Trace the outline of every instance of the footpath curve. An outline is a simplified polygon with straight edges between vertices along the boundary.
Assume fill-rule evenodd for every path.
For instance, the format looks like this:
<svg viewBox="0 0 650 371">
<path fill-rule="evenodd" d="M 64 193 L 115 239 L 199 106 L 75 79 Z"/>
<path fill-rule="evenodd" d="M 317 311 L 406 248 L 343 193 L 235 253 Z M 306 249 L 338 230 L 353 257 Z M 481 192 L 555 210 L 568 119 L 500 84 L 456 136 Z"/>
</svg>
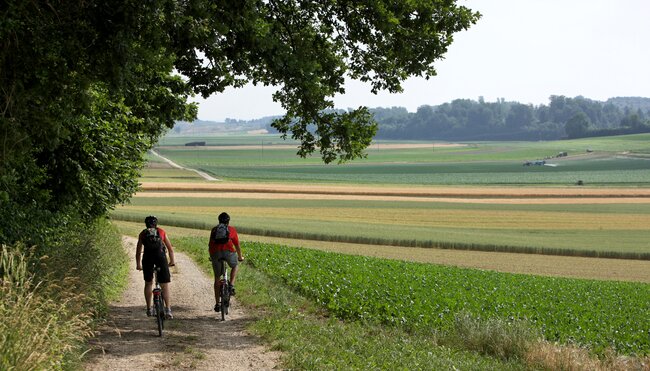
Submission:
<svg viewBox="0 0 650 371">
<path fill-rule="evenodd" d="M 195 172 L 200 176 L 206 180 L 211 181 L 217 181 L 220 179 L 215 178 L 208 174 L 199 170 L 191 168 L 184 167 L 179 165 L 155 151 L 155 150 L 151 149 L 150 152 L 161 159 L 172 167 L 174 168 L 186 170 Z"/>
<path fill-rule="evenodd" d="M 221 322 L 214 311 L 213 280 L 202 272 L 189 257 L 179 252 L 175 252 L 177 266 L 172 268 L 172 307 L 174 319 L 166 322 L 164 336 L 159 338 L 154 320 L 145 316 L 142 273 L 135 269 L 135 238 L 124 236 L 124 244 L 130 257 L 130 270 L 128 287 L 119 301 L 110 305 L 108 322 L 100 328 L 89 342 L 92 349 L 86 356 L 85 370 L 128 370 L 181 369 L 210 370 L 219 369 L 242 370 L 268 370 L 277 368 L 279 353 L 271 351 L 262 344 L 261 340 L 247 333 L 244 326 L 251 321 L 234 297 L 229 314 L 225 322 Z"/>
</svg>

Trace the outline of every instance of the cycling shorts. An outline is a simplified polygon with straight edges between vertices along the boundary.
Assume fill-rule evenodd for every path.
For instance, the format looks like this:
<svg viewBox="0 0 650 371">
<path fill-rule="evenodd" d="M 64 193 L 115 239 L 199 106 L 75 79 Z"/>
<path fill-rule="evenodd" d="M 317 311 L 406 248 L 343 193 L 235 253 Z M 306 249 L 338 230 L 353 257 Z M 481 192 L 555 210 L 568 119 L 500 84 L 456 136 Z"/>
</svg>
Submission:
<svg viewBox="0 0 650 371">
<path fill-rule="evenodd" d="M 142 261 L 142 265 L 144 280 L 147 282 L 151 282 L 153 279 L 153 272 L 154 264 L 161 268 L 158 274 L 158 283 L 169 283 L 171 280 L 171 276 L 166 255 L 164 254 L 144 254 Z"/>
<path fill-rule="evenodd" d="M 220 261 L 222 258 L 226 260 L 231 269 L 236 267 L 238 264 L 238 257 L 237 253 L 225 250 L 226 251 L 218 251 L 211 255 L 211 259 L 213 270 L 215 277 L 221 276 L 223 271 L 223 261 Z"/>
</svg>

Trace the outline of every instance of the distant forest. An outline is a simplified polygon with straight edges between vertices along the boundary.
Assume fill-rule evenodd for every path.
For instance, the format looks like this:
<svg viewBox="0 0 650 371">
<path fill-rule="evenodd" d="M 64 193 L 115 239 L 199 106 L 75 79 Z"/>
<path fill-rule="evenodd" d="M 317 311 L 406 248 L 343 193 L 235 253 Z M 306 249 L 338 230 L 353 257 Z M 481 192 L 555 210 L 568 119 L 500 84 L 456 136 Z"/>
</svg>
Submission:
<svg viewBox="0 0 650 371">
<path fill-rule="evenodd" d="M 370 109 L 378 123 L 377 139 L 428 140 L 462 141 L 471 140 L 552 140 L 629 134 L 650 132 L 650 98 L 636 97 L 621 97 L 611 98 L 604 102 L 593 100 L 579 96 L 572 98 L 561 96 L 551 96 L 549 104 L 536 106 L 514 102 L 508 102 L 503 99 L 493 102 L 486 102 L 481 98 L 477 101 L 466 99 L 459 99 L 438 106 L 422 105 L 414 113 L 408 112 L 405 107 L 377 108 Z M 268 123 L 267 130 L 274 131 Z"/>
<path fill-rule="evenodd" d="M 414 114 L 401 107 L 385 108 L 375 108 L 371 110 L 379 124 L 377 139 L 429 139 L 456 141 L 461 140 L 547 140 L 628 134 L 644 132 L 650 132 L 650 98 L 630 97 L 611 98 L 604 102 L 591 100 L 580 96 L 573 98 L 561 96 L 550 96 L 550 104 L 537 106 L 505 101 L 501 99 L 496 102 L 486 102 L 480 97 L 478 101 L 460 99 L 437 106 L 421 106 Z"/>
<path fill-rule="evenodd" d="M 579 96 L 572 98 L 561 96 L 551 96 L 549 104 L 537 106 L 515 102 L 510 102 L 500 99 L 495 102 L 487 102 L 480 98 L 476 101 L 468 99 L 459 99 L 436 106 L 424 105 L 418 108 L 416 112 L 408 112 L 405 107 L 375 108 L 370 109 L 378 123 L 377 139 L 426 140 L 464 141 L 471 140 L 550 140 L 630 134 L 646 132 L 650 132 L 650 98 L 636 97 L 621 97 L 611 98 L 604 102 L 593 100 Z M 264 129 L 271 133 L 278 132 L 269 125 L 276 116 L 250 120 L 227 119 L 224 123 L 205 121 L 196 121 L 192 124 L 179 122 L 172 132 L 175 134 L 201 134 L 231 131 L 252 131 Z"/>
</svg>

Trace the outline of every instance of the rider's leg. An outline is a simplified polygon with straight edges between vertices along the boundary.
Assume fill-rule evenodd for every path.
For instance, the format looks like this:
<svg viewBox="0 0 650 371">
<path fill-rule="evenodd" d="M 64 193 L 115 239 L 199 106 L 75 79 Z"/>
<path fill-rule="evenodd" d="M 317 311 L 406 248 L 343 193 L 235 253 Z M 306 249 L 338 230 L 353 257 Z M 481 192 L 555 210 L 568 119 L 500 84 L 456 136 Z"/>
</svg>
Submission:
<svg viewBox="0 0 650 371">
<path fill-rule="evenodd" d="M 152 293 L 153 281 L 145 281 L 144 292 L 144 293 L 146 304 L 147 309 L 151 308 L 152 298 Z"/>
<path fill-rule="evenodd" d="M 223 268 L 224 270 L 223 262 L 219 260 L 219 253 L 211 255 L 212 264 L 213 268 L 214 280 L 214 288 L 215 304 L 219 304 L 220 301 L 221 277 L 223 274 Z"/>
<path fill-rule="evenodd" d="M 220 298 L 220 294 L 221 282 L 220 277 L 215 277 L 214 284 L 214 290 L 215 302 L 218 303 L 219 303 Z"/>
<path fill-rule="evenodd" d="M 165 308 L 170 308 L 170 294 L 169 283 L 160 283 L 162 294 L 165 304 Z"/>
<path fill-rule="evenodd" d="M 230 276 L 230 284 L 234 286 L 236 279 L 237 272 L 239 267 L 239 265 L 237 265 L 231 269 Z"/>
</svg>

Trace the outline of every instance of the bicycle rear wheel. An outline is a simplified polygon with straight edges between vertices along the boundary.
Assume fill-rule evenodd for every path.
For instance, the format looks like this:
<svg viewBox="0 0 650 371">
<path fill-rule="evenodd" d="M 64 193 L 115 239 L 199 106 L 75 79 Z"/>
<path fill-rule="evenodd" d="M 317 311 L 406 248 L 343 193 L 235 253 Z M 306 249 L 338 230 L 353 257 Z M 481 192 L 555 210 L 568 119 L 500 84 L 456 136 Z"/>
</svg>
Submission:
<svg viewBox="0 0 650 371">
<path fill-rule="evenodd" d="M 162 338 L 164 326 L 164 317 L 165 319 L 164 309 L 162 304 L 162 300 L 156 300 L 155 306 L 156 308 L 156 315 L 157 325 L 159 334 Z"/>
<path fill-rule="evenodd" d="M 228 286 L 227 281 L 222 281 L 220 291 L 220 307 L 221 317 L 222 321 L 225 321 L 225 316 L 228 314 L 229 298 Z"/>
<path fill-rule="evenodd" d="M 225 314 L 228 315 L 229 313 L 230 295 L 229 288 L 227 288 L 223 291 L 225 291 L 225 297 L 224 295 L 225 301 Z"/>
</svg>

